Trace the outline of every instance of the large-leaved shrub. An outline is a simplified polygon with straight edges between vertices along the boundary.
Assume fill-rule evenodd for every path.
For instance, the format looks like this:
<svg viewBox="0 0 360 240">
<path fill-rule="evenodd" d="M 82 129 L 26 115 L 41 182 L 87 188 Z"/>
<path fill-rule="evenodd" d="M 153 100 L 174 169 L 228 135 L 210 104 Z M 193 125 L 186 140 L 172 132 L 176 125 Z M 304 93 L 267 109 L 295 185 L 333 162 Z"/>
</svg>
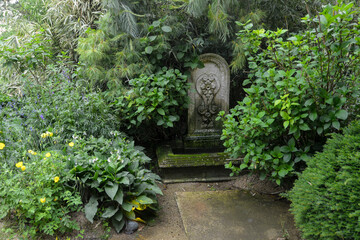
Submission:
<svg viewBox="0 0 360 240">
<path fill-rule="evenodd" d="M 318 240 L 327 240 L 344 239 L 353 240 L 360 239 L 360 160 L 360 121 L 355 121 L 345 128 L 343 134 L 332 134 L 332 138 L 328 140 L 324 147 L 324 151 L 316 154 L 315 156 L 307 161 L 308 166 L 295 183 L 294 187 L 289 194 L 289 197 L 292 202 L 291 209 L 295 217 L 296 225 L 302 230 L 304 238 Z"/>
<path fill-rule="evenodd" d="M 305 160 L 316 150 L 320 149 L 326 138 L 327 133 L 336 132 L 350 120 L 359 112 L 360 82 L 360 41 L 359 10 L 353 8 L 353 4 L 340 4 L 334 6 L 328 5 L 317 17 L 303 17 L 304 23 L 308 25 L 308 30 L 284 39 L 285 30 L 270 31 L 262 29 L 251 31 L 252 23 L 240 24 L 243 28 L 238 34 L 240 43 L 243 47 L 244 53 L 247 57 L 249 70 L 248 79 L 244 81 L 246 97 L 225 116 L 223 112 L 224 128 L 222 138 L 228 151 L 234 159 L 243 157 L 241 166 L 226 165 L 235 172 L 248 169 L 260 172 L 263 178 L 268 176 L 280 184 L 282 179 L 303 168 Z"/>
<path fill-rule="evenodd" d="M 113 139 L 97 138 L 92 137 L 87 139 L 78 138 L 74 139 L 73 146 L 74 155 L 70 158 L 75 167 L 70 171 L 78 180 L 82 187 L 84 201 L 88 201 L 85 207 L 85 213 L 88 220 L 92 222 L 94 218 L 98 218 L 110 220 L 116 231 L 120 232 L 125 225 L 127 219 L 145 222 L 144 221 L 148 220 L 143 217 L 150 211 L 152 215 L 157 206 L 156 194 L 162 194 L 161 189 L 157 186 L 156 181 L 161 179 L 145 167 L 152 160 L 143 153 L 142 148 L 134 146 L 134 142 L 126 140 L 114 132 L 115 137 Z"/>
</svg>

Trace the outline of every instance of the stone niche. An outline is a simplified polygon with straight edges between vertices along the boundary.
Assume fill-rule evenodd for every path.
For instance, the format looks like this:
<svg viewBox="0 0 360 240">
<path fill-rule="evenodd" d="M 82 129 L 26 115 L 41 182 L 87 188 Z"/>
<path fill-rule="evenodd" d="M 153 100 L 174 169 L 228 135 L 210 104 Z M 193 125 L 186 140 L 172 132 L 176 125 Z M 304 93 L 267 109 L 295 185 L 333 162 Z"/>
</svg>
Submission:
<svg viewBox="0 0 360 240">
<path fill-rule="evenodd" d="M 222 144 L 220 140 L 222 129 L 222 121 L 216 121 L 219 112 L 222 111 L 228 112 L 229 108 L 230 71 L 227 63 L 220 55 L 209 53 L 200 56 L 200 60 L 204 63 L 204 68 L 198 68 L 192 71 L 190 80 L 191 88 L 189 91 L 190 103 L 188 111 L 188 133 L 184 140 L 184 149 L 211 149 L 215 151 L 222 148 Z"/>
<path fill-rule="evenodd" d="M 200 60 L 204 63 L 204 67 L 193 70 L 191 74 L 190 82 L 192 87 L 189 91 L 190 103 L 188 113 L 188 133 L 182 140 L 178 140 L 173 143 L 170 142 L 158 147 L 157 151 L 158 163 L 163 175 L 169 182 L 174 181 L 170 179 L 180 178 L 175 181 L 201 180 L 228 179 L 230 171 L 224 171 L 224 164 L 229 161 L 227 154 L 223 152 L 224 148 L 220 139 L 222 130 L 222 122 L 216 120 L 219 112 L 222 111 L 228 112 L 229 106 L 230 72 L 227 62 L 219 55 L 208 53 L 200 56 Z"/>
</svg>

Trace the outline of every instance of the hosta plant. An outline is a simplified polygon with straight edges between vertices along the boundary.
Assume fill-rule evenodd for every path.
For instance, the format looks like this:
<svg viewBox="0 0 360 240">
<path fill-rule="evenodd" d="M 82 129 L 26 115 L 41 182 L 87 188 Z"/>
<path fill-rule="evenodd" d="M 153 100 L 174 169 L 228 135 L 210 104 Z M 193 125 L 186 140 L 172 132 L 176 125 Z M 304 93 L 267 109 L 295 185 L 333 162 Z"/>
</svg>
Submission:
<svg viewBox="0 0 360 240">
<path fill-rule="evenodd" d="M 75 166 L 70 173 L 75 175 L 84 189 L 84 198 L 89 200 L 85 207 L 85 213 L 88 220 L 93 222 L 94 218 L 98 217 L 103 219 L 110 220 L 116 231 L 120 232 L 123 228 L 127 220 L 145 221 L 140 216 L 149 211 L 155 210 L 157 205 L 156 194 L 163 194 L 156 184 L 156 180 L 160 180 L 158 176 L 144 167 L 151 161 L 139 148 L 134 146 L 134 142 L 132 142 L 120 137 L 116 137 L 111 140 L 101 138 L 99 139 L 92 138 L 88 140 L 78 138 L 75 142 L 74 147 L 74 162 Z"/>
</svg>

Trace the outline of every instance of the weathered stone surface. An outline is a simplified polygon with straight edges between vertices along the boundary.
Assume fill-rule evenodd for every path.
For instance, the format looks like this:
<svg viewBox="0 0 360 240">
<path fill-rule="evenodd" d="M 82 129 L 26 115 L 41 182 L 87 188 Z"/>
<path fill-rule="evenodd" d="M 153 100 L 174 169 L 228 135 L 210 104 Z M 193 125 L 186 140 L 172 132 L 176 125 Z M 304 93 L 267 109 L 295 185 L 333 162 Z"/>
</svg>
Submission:
<svg viewBox="0 0 360 240">
<path fill-rule="evenodd" d="M 228 112 L 229 108 L 230 71 L 227 63 L 220 55 L 209 53 L 200 56 L 200 60 L 204 63 L 204 67 L 202 68 L 195 69 L 191 74 L 190 82 L 192 86 L 189 92 L 190 102 L 188 113 L 188 137 L 201 137 L 199 136 L 208 137 L 213 136 L 218 139 L 221 134 L 222 125 L 220 121 L 215 120 L 219 112 L 222 111 Z"/>
<path fill-rule="evenodd" d="M 171 147 L 167 145 L 164 145 L 157 148 L 158 163 L 160 168 L 184 167 L 205 166 L 216 166 L 223 165 L 230 160 L 227 159 L 229 158 L 227 154 L 223 152 L 213 153 L 188 154 L 173 154 Z"/>
<path fill-rule="evenodd" d="M 299 239 L 296 234 L 297 232 L 293 231 L 294 227 L 293 219 L 291 215 L 288 211 L 290 205 L 286 202 L 280 201 L 253 196 L 244 192 L 233 190 L 227 191 L 184 192 L 176 192 L 176 199 L 183 222 L 186 234 L 190 240 L 253 240 L 276 240 L 283 239 L 284 236 L 288 235 L 289 239 L 295 240 Z"/>
</svg>

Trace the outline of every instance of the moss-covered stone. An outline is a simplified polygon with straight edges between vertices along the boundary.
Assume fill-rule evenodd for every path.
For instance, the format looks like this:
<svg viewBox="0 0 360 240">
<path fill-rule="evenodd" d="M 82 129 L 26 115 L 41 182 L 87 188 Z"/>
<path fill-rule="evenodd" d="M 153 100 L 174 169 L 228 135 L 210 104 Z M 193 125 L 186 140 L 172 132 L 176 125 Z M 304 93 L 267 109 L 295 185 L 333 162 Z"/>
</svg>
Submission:
<svg viewBox="0 0 360 240">
<path fill-rule="evenodd" d="M 174 154 L 170 146 L 166 145 L 165 146 L 161 146 L 157 149 L 158 163 L 160 168 L 184 167 L 208 166 L 216 166 L 223 165 L 229 161 L 229 155 L 223 152 L 211 153 L 187 154 Z"/>
</svg>

